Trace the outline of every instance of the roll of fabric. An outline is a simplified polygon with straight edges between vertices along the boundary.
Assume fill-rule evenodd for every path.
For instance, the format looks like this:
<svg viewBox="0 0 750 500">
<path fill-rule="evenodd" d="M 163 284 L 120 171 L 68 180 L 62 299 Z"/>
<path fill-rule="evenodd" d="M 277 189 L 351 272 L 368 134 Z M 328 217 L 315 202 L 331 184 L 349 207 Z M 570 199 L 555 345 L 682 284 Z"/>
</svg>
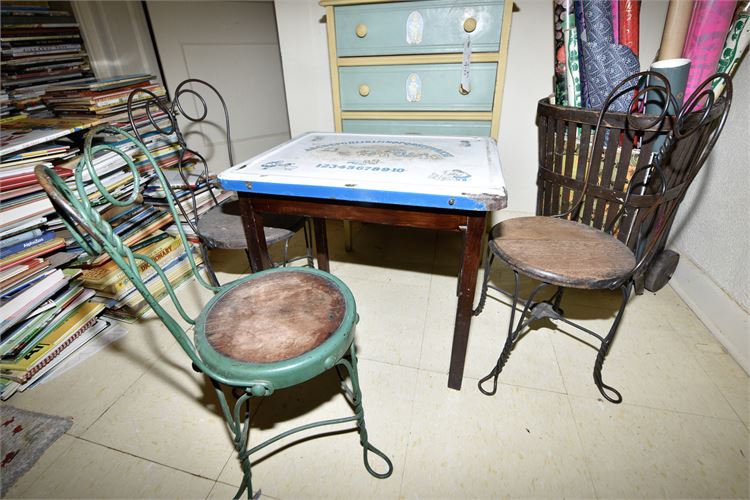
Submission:
<svg viewBox="0 0 750 500">
<path fill-rule="evenodd" d="M 585 102 L 587 98 L 586 80 L 585 73 L 585 63 L 581 51 L 584 42 L 587 41 L 586 37 L 585 22 L 582 0 L 574 0 L 573 4 L 576 27 L 578 39 L 579 55 L 579 70 L 581 82 L 581 90 L 582 106 L 586 106 Z"/>
<path fill-rule="evenodd" d="M 619 43 L 619 0 L 611 0 L 611 8 L 613 27 L 613 34 L 615 43 Z"/>
<path fill-rule="evenodd" d="M 693 9 L 693 0 L 670 0 L 658 55 L 658 60 L 674 59 L 682 57 L 683 49 Z"/>
<path fill-rule="evenodd" d="M 580 50 L 578 46 L 578 37 L 576 27 L 573 0 L 564 0 L 565 19 L 563 25 L 566 63 L 566 83 L 567 105 L 573 107 L 582 107 L 581 83 L 580 68 L 579 62 L 580 58 Z"/>
<path fill-rule="evenodd" d="M 583 0 L 582 5 L 585 22 L 585 32 L 581 50 L 584 72 L 584 107 L 599 109 L 603 106 L 607 96 L 614 86 L 630 75 L 640 70 L 640 63 L 630 47 L 615 43 L 612 19 L 611 2 L 607 0 Z M 623 95 L 614 104 L 610 110 L 617 111 L 626 111 L 632 96 Z"/>
<path fill-rule="evenodd" d="M 563 27 L 563 20 L 565 16 L 565 10 L 563 6 L 564 0 L 553 0 L 554 49 L 555 62 L 554 73 L 554 89 L 555 101 L 557 105 L 567 105 L 566 82 L 566 68 L 565 49 Z"/>
<path fill-rule="evenodd" d="M 610 91 L 624 79 L 640 70 L 640 62 L 630 48 L 624 45 L 599 42 L 584 43 L 582 52 L 586 70 L 586 86 L 588 90 L 588 107 L 595 109 L 601 109 Z M 611 106 L 610 111 L 627 111 L 633 95 L 623 95 Z"/>
<path fill-rule="evenodd" d="M 706 78 L 715 72 L 728 30 L 733 17 L 736 5 L 736 0 L 696 0 L 691 17 L 682 57 L 692 60 L 686 88 L 686 95 L 691 95 Z"/>
<path fill-rule="evenodd" d="M 637 57 L 639 53 L 639 30 L 640 8 L 640 0 L 619 0 L 619 43 L 629 47 Z"/>
<path fill-rule="evenodd" d="M 717 72 L 723 72 L 733 75 L 739 62 L 743 55 L 747 50 L 750 43 L 750 1 L 745 1 L 739 3 L 738 8 L 726 39 L 724 45 L 717 68 Z M 720 97 L 723 92 L 726 82 L 722 79 L 720 80 L 715 80 L 712 88 L 716 97 Z"/>
</svg>

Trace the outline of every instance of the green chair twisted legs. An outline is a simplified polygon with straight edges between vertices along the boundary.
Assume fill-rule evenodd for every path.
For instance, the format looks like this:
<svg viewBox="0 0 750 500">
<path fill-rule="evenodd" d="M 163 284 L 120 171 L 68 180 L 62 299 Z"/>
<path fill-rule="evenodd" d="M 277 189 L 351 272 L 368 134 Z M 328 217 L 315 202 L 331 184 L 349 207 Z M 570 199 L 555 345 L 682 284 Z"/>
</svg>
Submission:
<svg viewBox="0 0 750 500">
<path fill-rule="evenodd" d="M 140 175 L 130 156 L 108 144 L 94 145 L 92 140 L 99 134 L 121 134 L 149 158 L 159 182 L 165 184 L 166 180 L 148 150 L 132 136 L 115 127 L 102 126 L 87 134 L 83 155 L 75 171 L 75 186 L 69 186 L 52 170 L 43 166 L 36 167 L 36 176 L 71 234 L 82 248 L 91 256 L 108 253 L 164 323 L 191 360 L 193 367 L 211 379 L 241 462 L 244 478 L 236 496 L 253 496 L 250 455 L 270 444 L 297 432 L 325 425 L 356 421 L 366 470 L 376 478 L 387 478 L 394 468 L 388 457 L 369 443 L 365 423 L 354 342 L 354 327 L 358 319 L 354 298 L 344 283 L 330 274 L 311 268 L 277 268 L 250 275 L 220 287 L 209 284 L 200 274 L 190 246 L 180 225 L 176 225 L 188 260 L 197 281 L 215 294 L 196 319 L 192 318 L 180 304 L 162 268 L 147 255 L 135 252 L 124 243 L 104 216 L 92 205 L 83 180 L 86 170 L 106 202 L 121 209 L 139 201 Z M 253 447 L 248 444 L 251 399 L 270 395 L 275 391 L 305 382 L 334 367 L 341 378 L 344 394 L 354 409 L 354 414 L 340 418 L 312 423 L 294 428 Z M 95 170 L 94 156 L 108 150 L 122 157 L 123 169 L 132 173 L 133 190 L 130 194 L 119 198 L 108 192 Z M 164 309 L 142 278 L 143 264 L 153 268 L 163 283 L 181 319 L 195 328 L 192 341 L 178 320 Z M 385 462 L 386 472 L 378 473 L 369 464 L 369 452 L 373 452 Z M 170 191 L 165 189 L 173 219 L 179 220 Z M 236 401 L 227 400 L 222 386 L 232 387 Z M 341 367 L 346 369 L 351 379 L 351 387 L 345 382 Z"/>
</svg>

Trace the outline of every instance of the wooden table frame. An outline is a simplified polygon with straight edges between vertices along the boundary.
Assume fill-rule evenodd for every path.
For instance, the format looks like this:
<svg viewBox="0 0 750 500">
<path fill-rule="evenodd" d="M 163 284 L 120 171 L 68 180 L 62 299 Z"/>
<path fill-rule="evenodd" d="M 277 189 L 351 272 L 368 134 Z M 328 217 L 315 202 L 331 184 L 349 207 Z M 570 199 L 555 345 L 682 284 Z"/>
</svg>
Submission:
<svg viewBox="0 0 750 500">
<path fill-rule="evenodd" d="M 481 259 L 481 250 L 487 212 L 435 209 L 397 205 L 371 204 L 334 200 L 265 195 L 239 191 L 240 208 L 247 241 L 252 271 L 256 272 L 271 267 L 272 263 L 268 254 L 261 212 L 306 216 L 313 218 L 318 268 L 329 272 L 329 261 L 325 219 L 348 220 L 420 228 L 462 232 L 464 236 L 457 290 L 458 300 L 452 346 L 448 385 L 452 389 L 461 390 L 478 270 Z"/>
</svg>

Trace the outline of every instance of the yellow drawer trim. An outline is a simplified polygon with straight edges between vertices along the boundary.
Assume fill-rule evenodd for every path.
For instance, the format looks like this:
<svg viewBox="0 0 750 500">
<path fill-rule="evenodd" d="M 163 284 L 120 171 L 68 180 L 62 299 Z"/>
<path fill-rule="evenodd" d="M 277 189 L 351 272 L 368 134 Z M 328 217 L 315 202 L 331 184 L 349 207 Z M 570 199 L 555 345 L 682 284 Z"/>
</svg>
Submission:
<svg viewBox="0 0 750 500">
<path fill-rule="evenodd" d="M 458 63 L 462 63 L 462 54 L 438 54 L 416 55 L 384 56 L 339 57 L 336 61 L 339 67 L 346 66 L 392 65 L 407 64 L 429 64 Z M 473 53 L 471 57 L 471 62 L 479 63 L 482 62 L 499 62 L 499 57 L 498 53 Z"/>
<path fill-rule="evenodd" d="M 321 0 L 318 5 L 325 6 L 331 6 L 348 5 L 357 4 L 380 3 L 388 3 L 404 1 L 409 1 L 407 0 Z"/>
<path fill-rule="evenodd" d="M 340 113 L 342 119 L 361 120 L 373 119 L 382 120 L 463 120 L 484 120 L 488 121 L 492 119 L 492 112 L 396 112 L 374 111 L 344 111 Z"/>
</svg>

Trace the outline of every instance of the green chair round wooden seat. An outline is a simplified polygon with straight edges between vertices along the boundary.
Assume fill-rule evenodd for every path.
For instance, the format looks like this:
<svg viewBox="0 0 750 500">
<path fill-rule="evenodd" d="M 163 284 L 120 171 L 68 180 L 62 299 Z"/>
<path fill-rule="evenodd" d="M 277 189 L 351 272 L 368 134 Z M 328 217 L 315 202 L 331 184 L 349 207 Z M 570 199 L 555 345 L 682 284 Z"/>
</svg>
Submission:
<svg viewBox="0 0 750 500">
<path fill-rule="evenodd" d="M 104 125 L 87 133 L 81 160 L 75 170 L 74 183 L 68 184 L 52 169 L 40 164 L 35 169 L 36 176 L 73 239 L 91 257 L 108 254 L 155 312 L 192 362 L 192 366 L 211 380 L 234 443 L 243 472 L 243 481 L 236 496 L 254 497 L 250 458 L 253 453 L 287 436 L 322 426 L 356 422 L 365 469 L 376 478 L 388 478 L 394 468 L 389 458 L 369 442 L 365 421 L 354 340 L 354 327 L 358 318 L 353 295 L 343 282 L 331 274 L 312 268 L 276 268 L 253 274 L 221 286 L 211 283 L 202 276 L 197 259 L 180 223 L 175 225 L 181 247 L 195 281 L 215 294 L 196 317 L 190 316 L 181 304 L 163 267 L 148 255 L 136 249 L 137 240 L 126 244 L 107 219 L 108 208 L 126 210 L 143 199 L 139 192 L 141 172 L 132 159 L 138 152 L 148 159 L 158 180 L 162 184 L 173 220 L 180 220 L 176 205 L 163 174 L 148 149 L 133 136 L 116 127 Z M 347 416 L 304 424 L 276 435 L 253 447 L 249 447 L 250 399 L 270 395 L 277 390 L 300 384 L 333 367 L 339 376 L 342 391 L 354 412 Z M 132 175 L 132 191 L 109 192 L 95 170 L 95 158 L 108 152 L 117 154 L 122 160 L 122 170 Z M 169 314 L 156 295 L 161 288 L 176 307 L 176 314 Z M 132 143 L 138 151 L 126 154 L 114 145 L 112 136 L 125 137 L 117 144 Z M 371 451 L 385 463 L 385 472 L 376 472 L 369 463 Z M 92 204 L 91 186 L 82 179 L 85 170 L 101 196 Z M 144 280 L 144 274 L 149 267 L 156 273 L 150 273 L 162 288 Z M 194 327 L 193 339 L 189 335 L 184 323 Z M 105 135 L 108 140 L 93 144 L 98 135 Z"/>
<path fill-rule="evenodd" d="M 222 289 L 205 307 L 197 319 L 195 327 L 195 341 L 198 354 L 214 373 L 229 383 L 240 380 L 245 384 L 250 383 L 256 396 L 271 394 L 275 390 L 304 382 L 333 367 L 348 351 L 354 338 L 354 325 L 357 319 L 354 298 L 345 284 L 332 275 L 310 268 L 267 270 L 236 281 Z"/>
</svg>

